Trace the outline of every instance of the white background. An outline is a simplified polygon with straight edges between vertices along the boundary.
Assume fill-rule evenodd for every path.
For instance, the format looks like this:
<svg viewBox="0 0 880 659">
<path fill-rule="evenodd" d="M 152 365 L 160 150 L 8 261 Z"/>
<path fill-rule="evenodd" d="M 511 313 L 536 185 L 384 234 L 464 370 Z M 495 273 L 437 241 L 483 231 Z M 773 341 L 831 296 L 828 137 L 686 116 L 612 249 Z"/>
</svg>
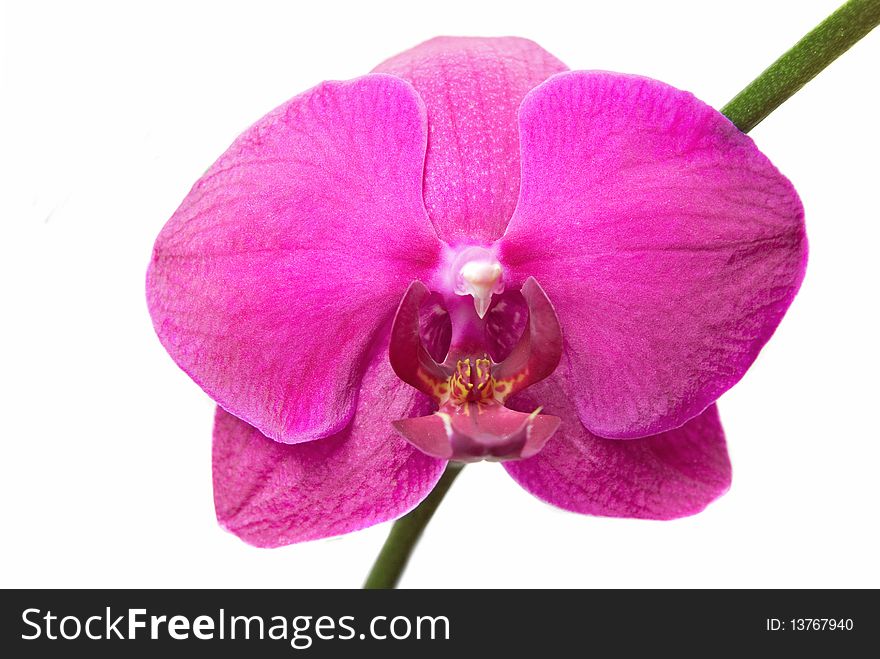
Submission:
<svg viewBox="0 0 880 659">
<path fill-rule="evenodd" d="M 533 38 L 572 67 L 641 73 L 676 85 L 719 107 L 837 6 L 837 0 L 705 2 L 456 1 L 430 2 L 187 3 L 152 1 L 148 3 L 20 2 L 5 6 L 2 41 L 0 247 L 2 420 L 0 586 L 151 586 L 358 587 L 389 529 L 387 524 L 341 538 L 272 550 L 253 549 L 216 526 L 209 468 L 213 404 L 170 360 L 153 333 L 143 295 L 143 278 L 155 236 L 197 178 L 241 130 L 279 103 L 324 79 L 345 79 L 365 73 L 383 59 L 435 35 L 518 35 Z M 775 336 L 744 380 L 719 402 L 735 469 L 732 491 L 700 515 L 673 523 L 583 517 L 551 508 L 522 491 L 496 464 L 468 466 L 431 524 L 404 579 L 403 586 L 878 587 L 878 397 L 878 192 L 880 31 L 867 37 L 751 133 L 760 147 L 797 186 L 806 208 L 812 255 L 804 287 Z"/>
</svg>

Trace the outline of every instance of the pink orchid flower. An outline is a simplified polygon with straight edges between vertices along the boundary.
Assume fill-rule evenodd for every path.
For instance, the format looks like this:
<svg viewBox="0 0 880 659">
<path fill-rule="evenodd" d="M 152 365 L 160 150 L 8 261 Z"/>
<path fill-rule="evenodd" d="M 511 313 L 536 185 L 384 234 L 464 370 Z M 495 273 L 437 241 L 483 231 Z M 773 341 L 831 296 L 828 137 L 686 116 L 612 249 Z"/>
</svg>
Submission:
<svg viewBox="0 0 880 659">
<path fill-rule="evenodd" d="M 149 307 L 158 336 L 175 361 L 218 403 L 212 451 L 216 509 L 220 524 L 251 544 L 269 547 L 341 534 L 404 515 L 428 495 L 449 461 L 496 460 L 530 493 L 561 508 L 593 515 L 669 519 L 696 513 L 730 487 L 730 462 L 714 401 L 741 378 L 780 321 L 803 280 L 807 250 L 801 203 L 791 184 L 727 118 L 687 93 L 642 76 L 571 70 L 535 44 L 519 38 L 438 38 L 390 59 L 368 75 L 346 82 L 325 82 L 280 106 L 243 133 L 197 183 L 157 238 L 146 282 Z"/>
</svg>

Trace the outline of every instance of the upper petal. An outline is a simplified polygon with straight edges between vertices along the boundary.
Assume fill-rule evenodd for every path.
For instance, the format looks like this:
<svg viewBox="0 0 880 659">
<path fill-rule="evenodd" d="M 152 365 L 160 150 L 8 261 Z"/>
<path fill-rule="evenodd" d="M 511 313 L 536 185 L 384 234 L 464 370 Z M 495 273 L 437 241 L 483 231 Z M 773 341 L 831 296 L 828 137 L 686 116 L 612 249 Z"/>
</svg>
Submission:
<svg viewBox="0 0 880 659">
<path fill-rule="evenodd" d="M 591 515 L 656 519 L 673 519 L 697 513 L 730 488 L 731 469 L 722 428 L 714 405 L 680 428 L 640 439 L 618 440 L 597 437 L 584 428 L 566 391 L 568 380 L 564 371 L 535 386 L 520 396 L 517 402 L 520 409 L 528 410 L 538 402 L 543 403 L 546 411 L 562 418 L 562 424 L 539 453 L 530 459 L 504 463 L 504 467 L 521 486 L 542 500 L 570 511 Z"/>
<path fill-rule="evenodd" d="M 605 437 L 640 437 L 675 428 L 697 415 L 740 379 L 775 329 L 798 289 L 804 273 L 807 249 L 801 202 L 790 183 L 729 120 L 691 95 L 651 79 L 603 72 L 573 72 L 557 75 L 526 97 L 520 112 L 524 176 L 518 206 L 500 246 L 499 256 L 511 281 L 538 278 L 553 301 L 561 321 L 580 419 L 592 432 Z"/>
<path fill-rule="evenodd" d="M 427 457 L 392 430 L 390 420 L 402 416 L 427 413 L 431 405 L 426 398 L 396 378 L 388 364 L 385 352 L 381 350 L 367 370 L 351 426 L 334 435 L 315 442 L 287 445 L 272 441 L 250 425 L 218 408 L 214 427 L 213 461 L 214 499 L 218 519 L 223 526 L 250 544 L 263 547 L 272 547 L 346 533 L 401 516 L 417 505 L 431 490 L 443 472 L 445 461 Z"/>
<path fill-rule="evenodd" d="M 520 178 L 519 135 L 516 120 L 517 109 L 527 92 L 553 74 L 565 70 L 565 65 L 531 41 L 519 38 L 463 38 L 442 37 L 433 39 L 383 62 L 374 70 L 399 76 L 411 82 L 423 99 L 427 107 L 430 134 L 424 174 L 424 198 L 428 213 L 441 238 L 452 244 L 462 241 L 492 242 L 502 234 L 516 204 Z"/>
<path fill-rule="evenodd" d="M 421 186 L 427 132 L 424 106 L 411 86 L 397 77 L 375 74 L 347 82 L 326 82 L 282 105 L 246 131 L 200 179 L 158 236 L 147 278 L 148 304 L 158 336 L 175 361 L 224 408 L 280 442 L 297 443 L 339 431 L 350 420 L 365 353 L 378 327 L 389 319 L 409 282 L 429 274 L 439 255 L 439 243 L 423 208 Z"/>
</svg>

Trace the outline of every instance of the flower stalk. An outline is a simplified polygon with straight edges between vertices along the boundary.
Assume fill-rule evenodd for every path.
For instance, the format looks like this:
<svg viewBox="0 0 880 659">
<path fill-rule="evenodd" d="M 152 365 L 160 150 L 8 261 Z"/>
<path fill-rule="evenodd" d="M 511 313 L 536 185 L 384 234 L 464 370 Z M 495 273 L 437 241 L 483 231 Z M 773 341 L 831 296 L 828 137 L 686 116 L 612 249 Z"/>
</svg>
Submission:
<svg viewBox="0 0 880 659">
<path fill-rule="evenodd" d="M 742 131 L 747 133 L 808 82 L 880 23 L 880 0 L 849 0 L 786 52 L 720 110 Z M 460 463 L 450 462 L 434 489 L 419 506 L 395 522 L 364 584 L 364 589 L 386 589 L 395 588 L 421 535 L 464 465 Z"/>
<path fill-rule="evenodd" d="M 395 522 L 364 584 L 364 589 L 390 589 L 395 588 L 409 560 L 411 554 L 417 542 L 454 481 L 465 466 L 463 463 L 449 462 L 442 476 L 427 498 L 413 510 Z"/>
<path fill-rule="evenodd" d="M 808 82 L 880 23 L 880 0 L 850 0 L 839 8 L 779 58 L 720 110 L 741 130 L 747 133 Z"/>
</svg>

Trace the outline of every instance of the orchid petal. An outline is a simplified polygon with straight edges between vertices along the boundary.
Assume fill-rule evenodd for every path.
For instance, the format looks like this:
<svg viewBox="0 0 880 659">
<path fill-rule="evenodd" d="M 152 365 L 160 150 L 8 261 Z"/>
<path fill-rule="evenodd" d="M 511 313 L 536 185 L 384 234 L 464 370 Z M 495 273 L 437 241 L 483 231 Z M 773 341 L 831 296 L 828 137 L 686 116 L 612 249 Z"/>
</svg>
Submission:
<svg viewBox="0 0 880 659">
<path fill-rule="evenodd" d="M 625 440 L 600 438 L 583 427 L 563 381 L 568 373 L 559 373 L 517 397 L 516 406 L 528 410 L 538 401 L 544 403 L 546 410 L 562 418 L 561 426 L 538 454 L 530 459 L 504 463 L 505 468 L 518 484 L 543 501 L 567 510 L 590 515 L 655 519 L 673 519 L 698 513 L 730 488 L 731 470 L 724 437 L 716 406 L 712 406 L 680 428 L 645 438 Z"/>
<path fill-rule="evenodd" d="M 802 206 L 792 186 L 739 130 L 724 117 L 689 94 L 648 78 L 601 72 L 561 73 L 534 90 L 524 101 L 520 110 L 523 174 L 519 203 L 498 251 L 507 279 L 514 284 L 531 275 L 539 279 L 555 305 L 565 336 L 575 399 L 582 423 L 599 436 L 625 438 L 640 437 L 676 428 L 697 415 L 740 379 L 774 331 L 803 280 L 807 250 Z"/>
<path fill-rule="evenodd" d="M 519 138 L 515 115 L 522 99 L 534 86 L 567 67 L 532 41 L 519 38 L 456 38 L 442 37 L 433 39 L 383 62 L 373 70 L 400 76 L 413 84 L 427 106 L 430 134 L 424 174 L 424 198 L 428 213 L 440 237 L 450 243 L 480 241 L 490 243 L 502 234 L 516 204 L 520 177 Z"/>
<path fill-rule="evenodd" d="M 426 139 L 426 118 L 422 102 L 409 84 L 393 76 L 374 74 L 347 82 L 327 82 L 292 99 L 249 128 L 198 182 L 158 236 L 147 280 L 149 310 L 161 341 L 178 364 L 223 407 L 279 442 L 297 443 L 339 432 L 351 420 L 366 350 L 411 281 L 433 271 L 440 247 L 423 207 L 421 186 Z"/>
<path fill-rule="evenodd" d="M 424 414 L 431 408 L 428 400 L 395 377 L 382 350 L 367 369 L 351 426 L 334 435 L 315 442 L 287 445 L 270 440 L 252 426 L 218 408 L 214 432 L 213 459 L 214 497 L 218 521 L 228 530 L 254 546 L 273 547 L 347 533 L 402 516 L 427 496 L 442 474 L 446 462 L 425 455 L 398 436 L 388 419 L 410 414 Z"/>
</svg>

